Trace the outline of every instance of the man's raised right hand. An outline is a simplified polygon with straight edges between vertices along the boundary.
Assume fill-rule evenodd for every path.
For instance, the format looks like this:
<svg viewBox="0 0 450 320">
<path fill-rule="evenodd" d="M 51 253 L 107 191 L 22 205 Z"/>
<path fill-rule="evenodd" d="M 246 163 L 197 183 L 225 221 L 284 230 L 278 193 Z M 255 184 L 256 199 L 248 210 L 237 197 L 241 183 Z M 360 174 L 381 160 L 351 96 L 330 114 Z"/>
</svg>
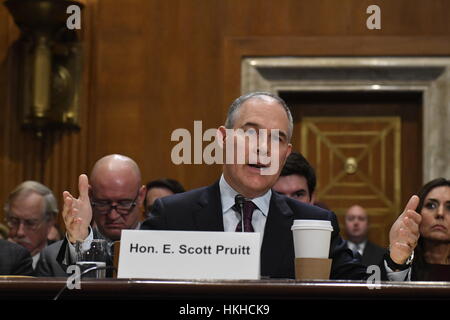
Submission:
<svg viewBox="0 0 450 320">
<path fill-rule="evenodd" d="M 67 191 L 63 192 L 64 205 L 62 213 L 68 239 L 71 243 L 75 243 L 77 241 L 82 241 L 86 239 L 89 233 L 89 228 L 92 218 L 92 210 L 89 195 L 89 184 L 87 175 L 81 174 L 79 177 L 79 198 L 75 198 Z"/>
</svg>

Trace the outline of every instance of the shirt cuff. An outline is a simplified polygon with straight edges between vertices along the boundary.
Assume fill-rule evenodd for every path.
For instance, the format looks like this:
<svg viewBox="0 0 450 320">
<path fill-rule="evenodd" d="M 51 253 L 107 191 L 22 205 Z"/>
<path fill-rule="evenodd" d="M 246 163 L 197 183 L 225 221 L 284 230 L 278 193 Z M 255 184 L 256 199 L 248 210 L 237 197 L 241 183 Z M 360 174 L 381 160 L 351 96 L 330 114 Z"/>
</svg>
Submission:
<svg viewBox="0 0 450 320">
<path fill-rule="evenodd" d="M 66 234 L 66 237 L 68 244 L 71 261 L 77 261 L 76 256 L 76 252 L 75 245 L 70 242 Z M 83 247 L 89 247 L 90 244 L 94 238 L 92 228 L 89 226 L 88 228 L 89 232 L 87 237 L 86 238 L 82 243 Z"/>
<path fill-rule="evenodd" d="M 410 279 L 410 272 L 411 268 L 410 268 L 400 271 L 395 272 L 388 266 L 386 261 L 384 261 L 384 265 L 387 273 L 388 280 L 391 281 L 409 281 Z"/>
</svg>

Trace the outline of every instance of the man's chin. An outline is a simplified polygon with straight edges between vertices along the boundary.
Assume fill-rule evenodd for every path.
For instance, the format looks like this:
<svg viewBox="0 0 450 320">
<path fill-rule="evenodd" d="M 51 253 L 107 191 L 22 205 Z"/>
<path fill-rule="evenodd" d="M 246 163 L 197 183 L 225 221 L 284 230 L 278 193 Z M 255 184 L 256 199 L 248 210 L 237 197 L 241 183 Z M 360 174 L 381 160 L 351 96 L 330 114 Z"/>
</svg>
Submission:
<svg viewBox="0 0 450 320">
<path fill-rule="evenodd" d="M 266 183 L 258 183 L 258 181 L 252 181 L 255 183 L 251 183 L 251 181 L 249 181 L 250 183 L 245 184 L 245 192 L 244 196 L 248 197 L 253 198 L 261 196 L 267 192 L 270 188 L 270 187 L 271 186 Z"/>
<path fill-rule="evenodd" d="M 14 241 L 18 244 L 25 248 L 31 253 L 33 250 L 34 249 L 32 245 L 31 244 L 19 241 Z"/>
<path fill-rule="evenodd" d="M 125 228 L 121 227 L 117 227 L 111 226 L 113 227 L 107 227 L 102 231 L 103 235 L 109 239 L 115 241 L 120 240 L 121 235 L 121 231 Z"/>
</svg>

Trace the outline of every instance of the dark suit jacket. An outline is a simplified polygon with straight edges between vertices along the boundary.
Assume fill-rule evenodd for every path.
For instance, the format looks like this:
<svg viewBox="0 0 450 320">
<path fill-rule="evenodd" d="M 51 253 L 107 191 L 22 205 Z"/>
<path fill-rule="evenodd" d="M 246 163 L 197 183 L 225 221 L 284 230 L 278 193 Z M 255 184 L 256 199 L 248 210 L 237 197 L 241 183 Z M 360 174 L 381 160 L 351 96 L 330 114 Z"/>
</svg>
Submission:
<svg viewBox="0 0 450 320">
<path fill-rule="evenodd" d="M 386 254 L 387 250 L 369 241 L 367 241 L 362 257 L 362 264 L 366 266 L 375 265 L 380 265 L 380 264 L 383 260 L 385 254 Z"/>
<path fill-rule="evenodd" d="M 35 272 L 36 276 L 41 277 L 66 277 L 69 275 L 66 273 L 67 267 L 72 263 L 67 259 L 71 258 L 65 256 L 58 259 L 59 254 L 68 254 L 68 250 L 65 251 L 67 245 L 67 240 L 65 239 L 56 242 L 44 248 L 41 253 L 40 257 L 36 266 Z M 63 248 L 64 250 L 60 250 Z"/>
<path fill-rule="evenodd" d="M 0 240 L 0 275 L 33 275 L 32 259 L 28 251 L 23 247 L 17 244 L 1 239 Z"/>
<path fill-rule="evenodd" d="M 295 278 L 293 238 L 291 228 L 294 219 L 318 219 L 331 221 L 334 230 L 331 237 L 330 256 L 333 260 L 330 279 L 365 279 L 369 276 L 365 273 L 366 269 L 354 258 L 351 250 L 347 249 L 346 244 L 339 235 L 339 228 L 335 214 L 317 207 L 308 205 L 273 192 L 270 203 L 269 211 L 265 227 L 261 250 L 261 276 L 266 276 L 274 278 Z M 159 199 L 155 203 L 149 218 L 142 224 L 142 229 L 159 230 L 223 231 L 224 231 L 222 209 L 219 186 L 218 181 L 214 185 Z"/>
<path fill-rule="evenodd" d="M 65 236 L 64 239 L 56 242 L 44 248 L 41 252 L 39 260 L 36 266 L 35 275 L 41 277 L 66 277 L 70 275 L 66 273 L 68 266 L 75 264 L 76 262 L 71 260 L 70 253 L 68 246 L 68 242 Z M 94 239 L 99 239 L 103 238 L 98 231 L 94 227 L 93 231 L 93 235 Z M 108 270 L 106 271 L 107 276 L 112 276 L 112 271 Z M 112 266 L 112 260 L 108 260 L 106 265 Z"/>
</svg>

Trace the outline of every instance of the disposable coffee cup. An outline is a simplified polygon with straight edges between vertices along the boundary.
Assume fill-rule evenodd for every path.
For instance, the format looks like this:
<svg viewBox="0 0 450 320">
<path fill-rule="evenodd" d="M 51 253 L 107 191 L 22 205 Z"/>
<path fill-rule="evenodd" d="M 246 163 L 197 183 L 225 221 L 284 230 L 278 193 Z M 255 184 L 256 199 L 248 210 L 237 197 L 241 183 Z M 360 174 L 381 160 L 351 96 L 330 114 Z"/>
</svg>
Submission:
<svg viewBox="0 0 450 320">
<path fill-rule="evenodd" d="M 329 279 L 332 260 L 328 258 L 329 256 L 331 233 L 333 229 L 330 221 L 326 220 L 294 220 L 292 227 L 295 255 L 295 263 L 296 279 L 300 280 L 313 279 Z"/>
</svg>

